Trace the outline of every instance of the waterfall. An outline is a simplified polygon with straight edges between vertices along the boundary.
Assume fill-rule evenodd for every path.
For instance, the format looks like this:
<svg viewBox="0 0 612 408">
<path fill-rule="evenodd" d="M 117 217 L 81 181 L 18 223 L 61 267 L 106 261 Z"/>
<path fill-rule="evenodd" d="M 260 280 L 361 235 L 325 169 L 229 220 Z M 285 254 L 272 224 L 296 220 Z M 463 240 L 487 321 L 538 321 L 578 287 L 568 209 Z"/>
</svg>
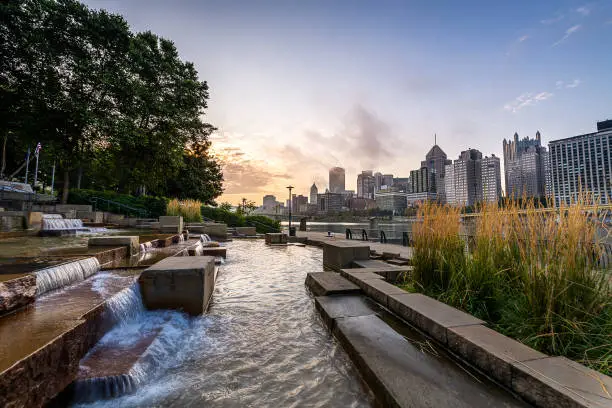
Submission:
<svg viewBox="0 0 612 408">
<path fill-rule="evenodd" d="M 142 253 L 147 252 L 154 247 L 151 241 L 149 241 L 141 244 L 140 245 L 140 252 Z"/>
<path fill-rule="evenodd" d="M 209 235 L 207 234 L 204 234 L 200 235 L 200 241 L 204 243 L 211 242 L 211 239 Z"/>
<path fill-rule="evenodd" d="M 106 302 L 105 317 L 114 323 L 124 324 L 137 318 L 145 309 L 140 292 L 139 284 L 136 282 L 129 287 L 122 290 L 114 295 Z"/>
<path fill-rule="evenodd" d="M 74 230 L 83 229 L 83 223 L 81 219 L 74 219 L 52 218 L 48 218 L 44 217 L 42 221 L 42 230 Z"/>
<path fill-rule="evenodd" d="M 58 289 L 70 284 L 83 280 L 99 271 L 100 265 L 96 257 L 91 257 L 58 265 L 44 269 L 35 272 L 36 278 L 36 296 L 38 296 L 52 290 Z"/>
<path fill-rule="evenodd" d="M 43 214 L 42 217 L 44 219 L 61 219 L 65 218 L 61 215 L 63 214 Z"/>
</svg>

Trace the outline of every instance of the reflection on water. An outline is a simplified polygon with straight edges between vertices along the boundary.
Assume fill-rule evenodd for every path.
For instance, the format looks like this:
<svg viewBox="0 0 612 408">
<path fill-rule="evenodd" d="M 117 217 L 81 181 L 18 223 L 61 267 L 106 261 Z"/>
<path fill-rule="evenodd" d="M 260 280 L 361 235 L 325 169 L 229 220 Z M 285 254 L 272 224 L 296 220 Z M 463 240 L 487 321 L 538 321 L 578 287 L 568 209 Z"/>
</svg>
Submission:
<svg viewBox="0 0 612 408">
<path fill-rule="evenodd" d="M 358 407 L 371 405 L 371 398 L 362 386 L 357 373 L 341 348 L 332 338 L 320 321 L 304 283 L 306 272 L 322 270 L 322 254 L 319 249 L 292 247 L 265 247 L 261 241 L 234 241 L 228 245 L 228 259 L 220 271 L 211 308 L 208 315 L 187 319 L 178 312 L 166 312 L 165 317 L 171 316 L 167 323 L 182 329 L 181 339 L 173 344 L 171 352 L 166 351 L 163 367 L 134 394 L 117 399 L 93 403 L 95 407 L 185 406 L 251 407 Z M 147 312 L 135 324 L 145 327 L 159 319 L 159 313 Z M 120 334 L 116 332 L 109 335 L 109 339 Z"/>
</svg>

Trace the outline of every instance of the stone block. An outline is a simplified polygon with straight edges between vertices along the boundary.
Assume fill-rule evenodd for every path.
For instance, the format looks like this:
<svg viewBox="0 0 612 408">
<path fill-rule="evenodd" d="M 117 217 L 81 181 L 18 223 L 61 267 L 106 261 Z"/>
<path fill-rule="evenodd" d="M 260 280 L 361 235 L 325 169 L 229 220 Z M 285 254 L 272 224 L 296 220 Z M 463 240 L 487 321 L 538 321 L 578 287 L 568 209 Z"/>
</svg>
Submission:
<svg viewBox="0 0 612 408">
<path fill-rule="evenodd" d="M 212 239 L 223 240 L 227 239 L 227 225 L 222 223 L 206 223 L 201 225 L 195 226 L 189 226 L 190 233 L 205 234 L 209 235 Z"/>
<path fill-rule="evenodd" d="M 269 245 L 280 245 L 287 244 L 288 240 L 288 236 L 286 234 L 282 233 L 266 233 L 265 236 L 265 243 Z"/>
<path fill-rule="evenodd" d="M 95 223 L 100 223 L 100 224 L 104 222 L 104 213 L 100 211 L 77 211 L 76 216 L 76 218 L 78 218 L 88 222 Z"/>
<path fill-rule="evenodd" d="M 381 279 L 359 279 L 358 277 L 357 285 L 362 289 L 365 294 L 387 308 L 388 306 L 388 297 L 391 295 L 402 294 L 407 293 L 398 287 Z"/>
<path fill-rule="evenodd" d="M 104 212 L 103 218 L 103 222 L 107 224 L 118 224 L 120 221 L 125 219 L 125 215 L 111 213 L 109 212 Z"/>
<path fill-rule="evenodd" d="M 116 246 L 114 247 L 127 246 L 129 249 L 129 256 L 139 253 L 140 249 L 139 236 L 101 236 L 99 237 L 90 237 L 88 241 L 88 246 Z"/>
<path fill-rule="evenodd" d="M 513 366 L 512 389 L 527 401 L 538 407 L 558 407 L 562 408 L 589 407 L 612 407 L 612 378 L 595 371 L 564 357 L 549 357 L 525 362 L 515 362 Z"/>
<path fill-rule="evenodd" d="M 354 269 L 342 269 L 340 273 L 343 277 L 352 282 L 358 285 L 360 281 L 371 279 L 383 279 L 383 277 L 376 273 L 368 271 L 363 271 L 358 268 Z"/>
<path fill-rule="evenodd" d="M 87 205 L 67 204 L 56 204 L 54 210 L 51 212 L 63 213 L 73 211 L 85 211 L 89 212 L 93 211 L 91 205 Z"/>
<path fill-rule="evenodd" d="M 447 340 L 449 348 L 471 364 L 479 368 L 508 388 L 512 388 L 512 367 L 514 362 L 522 362 L 544 358 L 548 356 L 482 325 L 471 325 L 448 328 L 447 333 Z"/>
<path fill-rule="evenodd" d="M 42 228 L 42 222 L 43 214 L 44 213 L 40 212 L 31 211 L 26 213 L 26 224 L 27 228 L 38 230 Z"/>
<path fill-rule="evenodd" d="M 447 328 L 454 327 L 483 324 L 483 321 L 450 306 L 422 294 L 414 293 L 408 293 L 403 290 L 401 294 L 392 294 L 388 296 L 388 308 L 403 319 L 414 325 L 441 343 L 447 345 Z"/>
<path fill-rule="evenodd" d="M 258 233 L 256 233 L 256 228 L 254 227 L 236 227 L 235 230 L 237 235 L 252 236 L 254 236 Z"/>
<path fill-rule="evenodd" d="M 327 327 L 333 331 L 334 321 L 340 318 L 361 316 L 372 315 L 376 313 L 368 304 L 367 298 L 360 296 L 319 296 L 315 298 L 315 306 L 321 315 Z"/>
<path fill-rule="evenodd" d="M 166 233 L 181 233 L 183 230 L 183 216 L 160 216 L 159 221 L 160 225 L 159 226 L 160 231 Z"/>
<path fill-rule="evenodd" d="M 353 261 L 360 260 L 369 259 L 370 254 L 370 250 L 369 246 L 357 242 L 341 241 L 335 241 L 333 242 L 325 242 L 323 245 L 323 259 L 324 267 L 339 271 L 344 268 L 348 268 L 352 266 Z"/>
<path fill-rule="evenodd" d="M 339 294 L 348 294 L 360 292 L 360 288 L 337 273 L 333 272 L 312 272 L 307 274 L 306 284 L 316 296 L 321 296 Z"/>
<path fill-rule="evenodd" d="M 203 314 L 207 309 L 213 293 L 215 274 L 214 258 L 206 256 L 191 257 L 186 255 L 181 257 L 170 257 L 166 258 L 142 272 L 139 279 L 144 304 L 149 309 L 180 309 L 192 315 Z"/>
<path fill-rule="evenodd" d="M 36 277 L 32 274 L 27 274 L 23 275 L 0 275 L 0 315 L 19 308 L 34 302 L 36 295 Z"/>
</svg>

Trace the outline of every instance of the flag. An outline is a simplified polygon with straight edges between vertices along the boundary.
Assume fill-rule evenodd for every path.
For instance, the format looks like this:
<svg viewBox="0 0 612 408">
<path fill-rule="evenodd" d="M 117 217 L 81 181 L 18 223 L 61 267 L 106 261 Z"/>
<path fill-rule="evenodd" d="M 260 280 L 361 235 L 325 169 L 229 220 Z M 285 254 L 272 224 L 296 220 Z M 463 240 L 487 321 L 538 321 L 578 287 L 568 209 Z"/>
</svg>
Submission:
<svg viewBox="0 0 612 408">
<path fill-rule="evenodd" d="M 42 146 L 40 142 L 39 141 L 37 145 L 34 153 L 37 158 L 38 158 L 40 150 L 42 149 Z"/>
</svg>

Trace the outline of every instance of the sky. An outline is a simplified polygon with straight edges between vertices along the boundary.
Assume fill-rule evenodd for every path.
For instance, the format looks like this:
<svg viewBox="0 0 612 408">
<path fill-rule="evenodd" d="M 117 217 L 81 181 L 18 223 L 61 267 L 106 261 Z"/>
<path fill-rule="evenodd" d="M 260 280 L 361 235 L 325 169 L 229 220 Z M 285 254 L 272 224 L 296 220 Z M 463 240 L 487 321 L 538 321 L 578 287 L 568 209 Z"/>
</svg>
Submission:
<svg viewBox="0 0 612 408">
<path fill-rule="evenodd" d="M 418 167 L 437 136 L 438 144 L 452 160 L 468 147 L 502 157 L 502 141 L 517 132 L 522 138 L 540 131 L 544 142 L 595 131 L 597 121 L 612 117 L 612 0 L 587 1 L 559 0 L 539 1 L 527 0 L 422 0 L 416 1 L 362 0 L 190 0 L 85 0 L 87 5 L 124 15 L 134 32 L 148 30 L 174 41 L 182 58 L 194 63 L 201 79 L 209 82 L 210 98 L 205 120 L 219 128 L 211 138 L 214 154 L 223 162 L 225 192 L 217 201 L 237 203 L 244 197 L 260 204 L 264 194 L 275 194 L 280 202 L 288 197 L 287 185 L 295 186 L 294 193 L 307 195 L 314 181 L 321 192 L 328 186 L 328 169 L 337 165 L 346 168 L 346 189 L 355 189 L 357 173 L 367 169 L 404 177 Z"/>
</svg>

